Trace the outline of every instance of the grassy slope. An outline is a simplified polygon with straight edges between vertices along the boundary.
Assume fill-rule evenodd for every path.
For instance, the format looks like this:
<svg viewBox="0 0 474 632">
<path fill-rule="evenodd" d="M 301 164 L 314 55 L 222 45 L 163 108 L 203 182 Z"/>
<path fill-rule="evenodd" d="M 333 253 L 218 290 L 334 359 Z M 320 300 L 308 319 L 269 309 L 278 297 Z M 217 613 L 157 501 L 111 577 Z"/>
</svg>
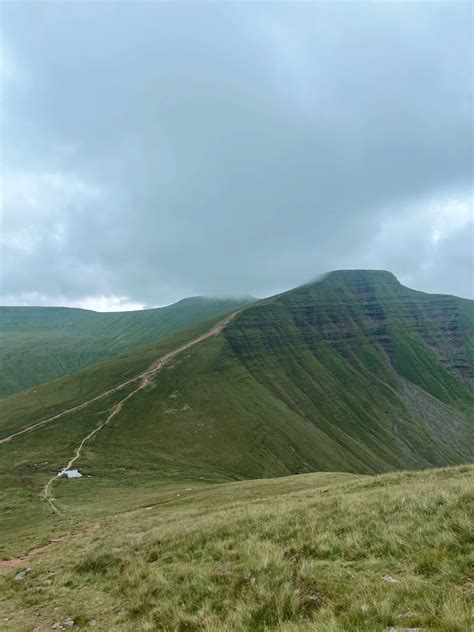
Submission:
<svg viewBox="0 0 474 632">
<path fill-rule="evenodd" d="M 467 308 L 460 316 L 459 299 L 426 295 L 405 289 L 389 273 L 340 273 L 243 310 L 222 334 L 186 351 L 157 376 L 154 387 L 130 400 L 119 415 L 85 447 L 80 465 L 96 475 L 120 482 L 124 471 L 149 478 L 222 480 L 283 475 L 317 470 L 371 473 L 392 469 L 449 465 L 473 459 L 471 370 L 462 341 L 470 334 Z M 0 414 L 0 436 L 87 398 L 139 372 L 161 354 L 211 326 L 209 322 L 145 348 L 5 399 Z M 56 434 L 78 425 L 86 431 L 93 427 L 83 410 L 45 430 L 15 440 L 18 450 L 7 444 L 0 449 L 0 466 L 21 468 L 40 459 Z M 62 464 L 63 455 L 51 460 L 50 471 Z"/>
<path fill-rule="evenodd" d="M 264 388 L 266 392 L 285 405 L 322 438 L 334 455 L 344 448 L 342 462 L 359 471 L 363 461 L 366 471 L 383 467 L 404 467 L 445 464 L 451 460 L 472 458 L 472 428 L 474 364 L 471 357 L 474 326 L 473 302 L 448 296 L 429 295 L 403 288 L 389 272 L 348 271 L 332 273 L 319 282 L 307 285 L 244 310 L 224 333 L 231 348 L 231 353 Z M 317 466 L 325 470 L 328 464 L 321 460 Z M 341 459 L 331 465 L 339 469 Z"/>
<path fill-rule="evenodd" d="M 43 419 L 87 400 L 118 384 L 139 374 L 158 358 L 210 329 L 214 325 L 221 320 L 221 316 L 216 316 L 161 339 L 155 343 L 89 366 L 74 373 L 22 391 L 3 399 L 0 408 L 0 437 L 25 427 L 39 419 Z"/>
<path fill-rule="evenodd" d="M 230 311 L 244 302 L 231 299 L 216 299 L 198 297 L 183 300 L 168 307 L 133 312 L 103 313 L 71 308 L 0 307 L 0 398 L 78 370 L 93 363 L 153 342 L 200 321 Z"/>
<path fill-rule="evenodd" d="M 68 461 L 83 437 L 104 420 L 111 406 L 129 391 L 123 390 L 75 413 L 66 416 L 32 433 L 26 434 L 0 446 L 0 556 L 18 554 L 34 545 L 55 526 L 57 519 L 40 500 L 40 493 L 46 481 Z M 11 396 L 3 400 L 0 410 L 0 437 L 4 436 L 88 399 L 121 382 L 140 373 L 159 357 L 211 328 L 221 317 L 201 323 L 138 351 L 93 365 L 78 372 Z M 181 467 L 178 475 L 172 466 L 167 472 L 167 467 L 176 460 L 171 452 L 163 462 L 158 456 L 156 437 L 146 437 L 147 426 L 142 427 L 133 417 L 131 425 L 124 429 L 125 437 L 123 446 L 128 456 L 118 454 L 115 446 L 107 446 L 104 454 L 97 453 L 95 445 L 84 457 L 94 460 L 94 479 L 81 479 L 96 484 L 83 487 L 83 506 L 93 505 L 97 496 L 112 498 L 116 506 L 134 505 L 136 488 L 156 493 L 156 486 L 175 477 L 183 479 L 204 477 L 212 481 L 228 480 L 233 475 L 200 466 L 193 472 L 192 463 L 188 474 L 186 467 Z M 144 459 L 140 453 L 143 445 L 150 458 Z M 159 389 L 155 386 L 150 392 L 159 395 Z M 85 461 L 81 460 L 79 467 L 84 470 Z M 102 431 L 108 437 L 110 428 Z M 106 476 L 99 475 L 99 468 Z M 146 397 L 142 405 L 148 405 Z M 177 454 L 176 463 L 181 463 Z"/>
<path fill-rule="evenodd" d="M 419 321 L 430 309 L 426 297 L 400 287 L 378 287 L 377 307 L 385 309 L 383 323 L 365 315 L 369 307 L 348 292 L 341 296 L 341 283 L 337 281 L 337 304 L 327 299 L 334 289 L 319 283 L 243 310 L 220 336 L 191 349 L 157 377 L 156 387 L 137 396 L 85 452 L 83 464 L 112 478 L 118 463 L 129 471 L 142 469 L 159 478 L 208 477 L 227 479 L 271 476 L 319 470 L 370 473 L 393 469 L 449 465 L 473 460 L 472 409 L 473 397 L 469 389 L 469 365 L 459 380 L 463 359 L 456 340 L 447 344 L 434 323 Z M 392 291 L 406 293 L 416 316 L 407 315 L 408 308 L 400 307 L 400 298 L 390 299 Z M 432 310 L 434 321 L 441 320 L 445 329 L 444 306 Z M 134 434 L 130 445 L 130 430 L 133 426 Z"/>
<path fill-rule="evenodd" d="M 13 581 L 17 569 L 0 571 L 0 591 L 3 615 L 0 626 L 20 632 L 34 629 L 41 632 L 71 616 L 79 629 L 90 629 L 87 621 L 96 620 L 95 630 L 134 630 L 219 631 L 262 630 L 338 632 L 378 632 L 393 627 L 448 632 L 466 632 L 473 625 L 470 610 L 474 590 L 471 569 L 473 467 L 461 467 L 453 469 L 398 473 L 374 477 L 320 473 L 286 478 L 216 485 L 178 485 L 151 492 L 136 487 L 134 511 L 117 510 L 108 496 L 97 497 L 86 509 L 81 503 L 81 489 L 88 480 L 61 481 L 59 494 L 68 498 L 77 535 L 66 539 L 19 567 L 32 566 L 32 572 L 23 581 Z M 96 531 L 88 531 L 86 517 L 96 522 Z M 104 509 L 110 516 L 96 518 Z M 59 522 L 56 533 L 66 528 Z"/>
<path fill-rule="evenodd" d="M 318 474 L 266 481 L 224 483 L 230 480 L 278 476 L 317 469 L 369 473 L 395 468 L 450 464 L 473 459 L 469 414 L 472 410 L 472 303 L 451 297 L 431 296 L 407 290 L 386 274 L 341 273 L 245 309 L 222 334 L 184 352 L 156 376 L 155 385 L 130 400 L 116 418 L 87 444 L 78 466 L 89 476 L 73 481 L 58 480 L 52 489 L 64 516 L 54 516 L 38 499 L 43 484 L 71 455 L 81 439 L 101 421 L 118 394 L 0 447 L 0 552 L 3 557 L 24 552 L 63 531 L 83 533 L 36 559 L 29 580 L 15 583 L 8 571 L 2 589 L 7 617 L 14 616 L 15 630 L 30 629 L 32 619 L 42 629 L 71 614 L 80 623 L 96 617 L 100 629 L 258 630 L 279 625 L 288 630 L 380 630 L 391 625 L 455 631 L 468 629 L 466 598 L 473 587 L 467 580 L 468 494 L 472 468 L 413 474 L 396 474 L 369 479 L 351 474 Z M 91 396 L 139 372 L 160 355 L 208 329 L 217 318 L 149 346 L 5 399 L 0 414 L 0 436 Z M 100 532 L 85 533 L 90 523 L 101 523 Z M 400 582 L 391 584 L 381 578 L 393 574 Z"/>
<path fill-rule="evenodd" d="M 344 275 L 313 284 L 245 309 L 222 334 L 182 353 L 156 377 L 154 385 L 128 401 L 118 416 L 85 446 L 78 466 L 93 477 L 81 480 L 81 507 L 94 506 L 95 496 L 108 497 L 119 506 L 133 501 L 134 489 L 150 490 L 179 481 L 202 483 L 277 476 L 320 470 L 372 473 L 395 469 L 448 465 L 472 461 L 473 451 L 469 362 L 465 362 L 459 341 L 469 335 L 468 309 L 458 317 L 456 298 L 432 297 L 402 288 L 392 279 L 372 274 L 371 300 L 367 300 L 367 284 L 358 287 Z M 51 516 L 38 500 L 42 485 L 70 458 L 81 439 L 98 425 L 115 399 L 111 397 L 0 447 L 0 504 L 10 508 L 0 516 L 0 542 L 4 554 L 32 543 L 35 531 L 27 526 L 34 523 L 49 528 Z M 87 399 L 127 378 L 136 375 L 158 357 L 211 327 L 216 318 L 149 346 L 7 398 L 0 411 L 0 437 Z M 70 513 L 70 502 L 66 494 L 57 500 Z M 404 345 L 419 352 L 403 356 Z M 446 343 L 447 313 L 451 332 Z M 424 370 L 415 372 L 422 357 Z M 433 299 L 436 309 L 425 303 Z M 375 316 L 383 309 L 384 319 Z M 438 397 L 421 388 L 432 389 Z"/>
</svg>

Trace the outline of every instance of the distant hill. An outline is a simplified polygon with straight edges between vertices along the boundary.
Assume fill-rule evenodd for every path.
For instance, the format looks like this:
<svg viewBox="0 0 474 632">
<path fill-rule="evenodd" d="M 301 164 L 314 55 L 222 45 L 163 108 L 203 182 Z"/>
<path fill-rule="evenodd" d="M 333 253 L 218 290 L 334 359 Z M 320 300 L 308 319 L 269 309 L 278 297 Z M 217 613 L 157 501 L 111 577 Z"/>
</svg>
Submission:
<svg viewBox="0 0 474 632">
<path fill-rule="evenodd" d="M 246 300 L 195 297 L 185 299 L 167 307 L 137 311 L 102 313 L 83 309 L 56 307 L 0 307 L 0 398 L 78 370 L 93 363 L 153 342 L 202 320 L 229 311 L 250 301 Z"/>
<path fill-rule="evenodd" d="M 474 460 L 473 408 L 473 302 L 455 297 L 424 294 L 403 287 L 392 274 L 381 271 L 340 271 L 281 295 L 244 307 L 219 335 L 208 338 L 178 354 L 151 380 L 151 384 L 126 401 L 118 414 L 85 445 L 78 465 L 97 478 L 90 491 L 104 479 L 114 486 L 142 484 L 146 481 L 202 479 L 213 481 L 277 476 L 314 471 L 342 471 L 368 474 L 400 469 L 450 465 Z M 76 373 L 5 399 L 0 414 L 0 437 L 82 402 L 137 374 L 166 352 L 176 348 L 208 329 L 215 319 L 161 340 L 157 344 L 93 365 Z M 35 476 L 64 465 L 80 439 L 97 426 L 123 391 L 66 416 L 44 428 L 4 444 L 5 468 L 48 461 L 37 468 Z"/>
</svg>

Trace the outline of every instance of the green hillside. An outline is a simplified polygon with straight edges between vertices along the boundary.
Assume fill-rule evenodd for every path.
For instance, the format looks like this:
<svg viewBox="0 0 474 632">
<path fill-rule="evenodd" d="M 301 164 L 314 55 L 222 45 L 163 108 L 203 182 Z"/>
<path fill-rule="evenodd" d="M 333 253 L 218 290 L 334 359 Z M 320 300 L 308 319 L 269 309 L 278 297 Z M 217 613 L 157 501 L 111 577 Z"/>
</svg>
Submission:
<svg viewBox="0 0 474 632">
<path fill-rule="evenodd" d="M 45 632 L 72 619 L 75 629 L 107 631 L 156 630 L 222 632 L 276 630 L 284 632 L 369 632 L 417 630 L 436 632 L 466 632 L 472 628 L 472 510 L 473 468 L 467 466 L 449 469 L 398 473 L 373 477 L 322 473 L 211 486 L 197 482 L 191 485 L 156 486 L 153 494 L 139 487 L 123 498 L 121 507 L 107 495 L 96 495 L 88 506 L 82 503 L 81 480 L 61 481 L 58 492 L 67 505 L 69 520 L 59 518 L 41 543 L 45 547 L 26 558 L 0 563 L 0 628 L 20 632 Z M 32 572 L 17 581 L 15 575 L 28 567 Z"/>
<path fill-rule="evenodd" d="M 0 398 L 78 370 L 93 363 L 153 342 L 202 320 L 227 312 L 247 302 L 242 300 L 196 297 L 185 299 L 168 307 L 136 311 L 104 313 L 72 308 L 50 307 L 0 307 Z"/>
<path fill-rule="evenodd" d="M 471 302 L 447 296 L 431 296 L 404 288 L 389 272 L 334 272 L 321 280 L 242 309 L 222 331 L 180 353 L 151 379 L 151 383 L 131 397 L 113 419 L 84 446 L 78 466 L 94 477 L 82 483 L 85 504 L 102 487 L 107 490 L 162 481 L 191 480 L 219 481 L 277 476 L 323 470 L 370 474 L 399 469 L 452 465 L 473 461 L 472 345 Z M 0 415 L 0 438 L 85 401 L 138 374 L 159 357 L 208 330 L 219 318 L 214 318 L 132 353 L 92 365 L 78 372 L 4 399 Z M 137 383 L 0 446 L 0 471 L 8 474 L 3 489 L 15 490 L 22 499 L 28 489 L 41 489 L 41 483 L 67 462 L 81 439 L 104 421 L 111 406 L 134 389 Z"/>
<path fill-rule="evenodd" d="M 153 379 L 153 385 L 137 393 L 84 453 L 84 463 L 111 473 L 116 465 L 168 477 L 204 476 L 208 479 L 244 478 L 283 475 L 319 470 L 373 473 L 396 469 L 450 465 L 473 459 L 473 425 L 472 303 L 455 297 L 422 294 L 403 287 L 389 272 L 335 272 L 318 281 L 242 309 L 223 331 L 181 353 Z M 98 394 L 145 369 L 154 359 L 208 329 L 218 317 L 153 345 L 87 368 L 76 373 L 4 399 L 0 415 L 0 437 Z M 53 437 L 60 427 L 87 427 L 85 408 L 22 441 L 31 442 L 40 457 L 43 436 Z"/>
<path fill-rule="evenodd" d="M 99 629 L 182 630 L 304 630 L 377 630 L 400 626 L 464 632 L 469 618 L 467 600 L 473 587 L 466 575 L 470 467 L 422 473 L 379 474 L 388 471 L 450 466 L 474 461 L 473 303 L 456 297 L 424 294 L 405 288 L 387 271 L 338 271 L 292 291 L 235 310 L 232 317 L 214 316 L 156 342 L 4 398 L 0 412 L 0 558 L 7 559 L 54 540 L 43 553 L 13 563 L 34 567 L 27 581 L 16 582 L 9 562 L 2 565 L 4 610 L 18 629 L 46 629 L 71 615 L 82 627 L 95 618 Z M 68 481 L 55 476 L 76 454 L 82 477 Z M 54 541 L 61 532 L 67 536 L 57 547 Z"/>
<path fill-rule="evenodd" d="M 310 469 L 339 469 L 368 472 L 403 467 L 422 467 L 466 460 L 473 457 L 472 427 L 474 376 L 473 346 L 474 320 L 473 302 L 455 297 L 425 294 L 404 288 L 391 273 L 380 271 L 341 271 L 331 273 L 320 280 L 260 303 L 242 312 L 224 332 L 228 347 L 226 353 L 238 362 L 274 403 L 285 410 L 279 417 L 297 421 L 317 445 L 308 464 Z"/>
</svg>

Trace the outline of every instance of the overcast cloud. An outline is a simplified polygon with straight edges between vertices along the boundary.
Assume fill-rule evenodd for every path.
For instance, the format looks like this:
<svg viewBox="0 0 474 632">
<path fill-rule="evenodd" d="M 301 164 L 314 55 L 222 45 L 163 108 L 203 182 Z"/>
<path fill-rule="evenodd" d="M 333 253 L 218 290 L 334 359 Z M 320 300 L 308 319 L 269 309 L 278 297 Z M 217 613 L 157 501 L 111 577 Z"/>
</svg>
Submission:
<svg viewBox="0 0 474 632">
<path fill-rule="evenodd" d="M 473 198 L 472 74 L 473 70 L 472 3 L 258 4 L 61 3 L 2 4 L 0 78 L 2 230 L 1 300 L 3 304 L 66 304 L 108 309 L 163 305 L 188 295 L 266 295 L 293 287 L 331 269 L 365 267 L 391 269 L 404 283 L 421 290 L 472 296 Z"/>
</svg>

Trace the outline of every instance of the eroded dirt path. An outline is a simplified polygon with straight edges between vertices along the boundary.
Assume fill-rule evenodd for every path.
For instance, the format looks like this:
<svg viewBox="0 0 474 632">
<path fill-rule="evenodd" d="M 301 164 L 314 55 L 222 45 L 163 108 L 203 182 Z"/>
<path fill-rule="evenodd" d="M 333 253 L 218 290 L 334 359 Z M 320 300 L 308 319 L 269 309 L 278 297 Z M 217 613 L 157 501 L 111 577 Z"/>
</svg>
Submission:
<svg viewBox="0 0 474 632">
<path fill-rule="evenodd" d="M 74 455 L 69 461 L 64 469 L 69 470 L 72 466 L 80 457 L 83 446 L 118 414 L 126 402 L 130 399 L 138 392 L 148 386 L 155 375 L 171 360 L 178 354 L 206 339 L 212 336 L 218 335 L 235 316 L 238 312 L 236 311 L 220 321 L 213 327 L 210 330 L 162 356 L 149 366 L 147 370 L 135 378 L 127 381 L 80 405 L 65 411 L 45 421 L 34 424 L 20 433 L 19 432 L 2 441 L 8 440 L 24 432 L 31 431 L 44 424 L 71 412 L 79 410 L 87 405 L 136 381 L 140 380 L 139 385 L 132 391 L 112 407 L 110 412 L 105 421 L 84 437 L 79 445 L 76 449 Z M 53 475 L 46 483 L 42 491 L 41 496 L 42 500 L 49 504 L 52 510 L 58 514 L 62 514 L 55 502 L 51 491 L 55 480 L 57 480 L 57 475 Z"/>
<path fill-rule="evenodd" d="M 161 357 L 150 365 L 144 372 L 107 390 L 92 398 L 73 407 L 60 412 L 46 419 L 34 423 L 29 426 L 6 437 L 0 438 L 0 444 L 6 443 L 18 436 L 31 432 L 48 424 L 68 414 L 76 412 L 95 402 L 108 396 L 113 393 L 118 391 L 135 382 L 141 381 L 140 387 L 136 389 L 133 393 L 143 388 L 150 383 L 151 380 L 158 371 L 177 354 L 212 336 L 218 335 L 236 315 L 239 310 L 232 313 L 212 327 L 210 330 Z M 119 405 L 129 398 L 128 395 Z"/>
<path fill-rule="evenodd" d="M 68 533 L 62 533 L 51 539 L 45 545 L 31 549 L 26 555 L 11 558 L 4 560 L 0 560 L 0 569 L 7 569 L 5 570 L 15 569 L 31 561 L 39 555 L 47 551 L 58 544 L 64 541 L 97 531 L 100 527 L 100 523 L 96 523 L 85 530 L 74 534 Z"/>
<path fill-rule="evenodd" d="M 107 390 L 91 399 L 73 407 L 65 410 L 53 416 L 41 421 L 36 422 L 29 426 L 6 437 L 0 439 L 0 444 L 6 443 L 18 436 L 31 432 L 44 426 L 66 415 L 80 410 L 92 403 L 106 397 L 111 394 L 141 379 L 141 374 L 122 383 L 111 389 Z"/>
</svg>

